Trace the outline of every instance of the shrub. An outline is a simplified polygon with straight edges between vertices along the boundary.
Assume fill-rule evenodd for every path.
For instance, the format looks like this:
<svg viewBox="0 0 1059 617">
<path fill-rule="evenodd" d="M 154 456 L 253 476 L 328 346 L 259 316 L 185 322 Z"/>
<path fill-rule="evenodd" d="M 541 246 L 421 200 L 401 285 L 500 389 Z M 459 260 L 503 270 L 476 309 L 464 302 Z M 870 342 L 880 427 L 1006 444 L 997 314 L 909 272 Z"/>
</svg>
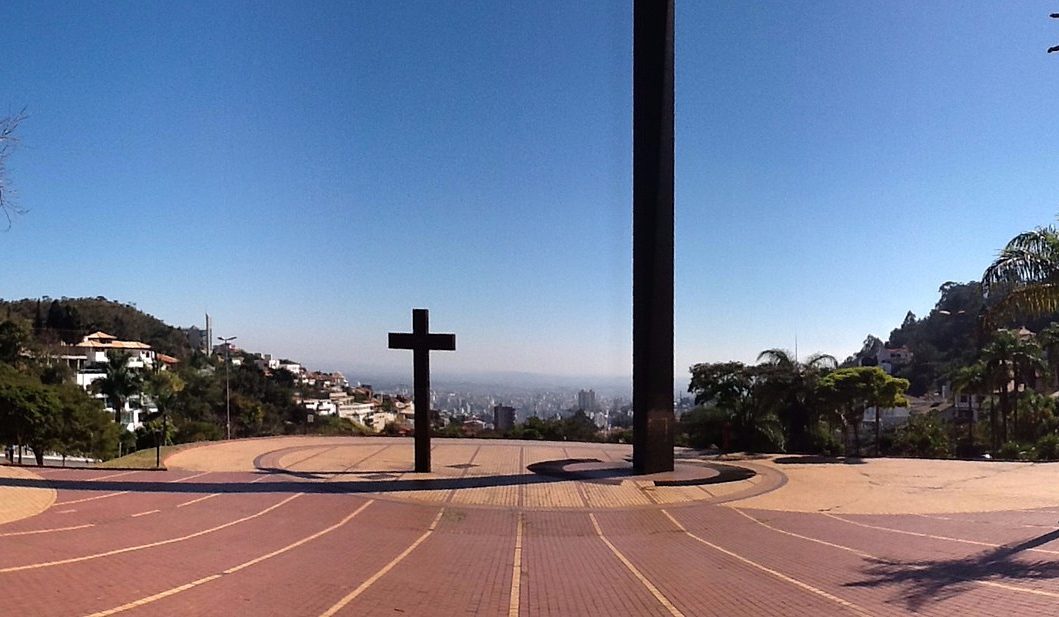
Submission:
<svg viewBox="0 0 1059 617">
<path fill-rule="evenodd" d="M 997 453 L 998 458 L 1006 460 L 1019 460 L 1022 448 L 1017 442 L 1012 441 L 1008 441 L 1000 447 Z"/>
<path fill-rule="evenodd" d="M 1035 444 L 1035 449 L 1036 459 L 1047 461 L 1059 459 L 1059 435 L 1053 434 L 1049 434 L 1041 437 Z"/>
<path fill-rule="evenodd" d="M 225 434 L 220 427 L 212 422 L 202 421 L 186 421 L 179 424 L 175 432 L 174 443 L 187 443 L 191 442 L 221 440 Z"/>
<path fill-rule="evenodd" d="M 836 435 L 834 431 L 830 431 L 823 428 L 819 428 L 811 433 L 808 440 L 809 453 L 827 456 L 838 456 L 842 454 L 843 450 L 841 439 Z"/>
<path fill-rule="evenodd" d="M 703 449 L 714 447 L 719 447 L 723 445 L 724 425 L 728 421 L 727 414 L 716 408 L 697 407 L 681 416 L 679 423 L 679 431 L 687 435 L 687 442 L 692 448 Z"/>
<path fill-rule="evenodd" d="M 945 427 L 938 418 L 936 413 L 931 413 L 911 416 L 907 425 L 898 430 L 894 443 L 897 451 L 910 456 L 935 458 L 948 458 L 951 454 L 951 445 Z"/>
</svg>

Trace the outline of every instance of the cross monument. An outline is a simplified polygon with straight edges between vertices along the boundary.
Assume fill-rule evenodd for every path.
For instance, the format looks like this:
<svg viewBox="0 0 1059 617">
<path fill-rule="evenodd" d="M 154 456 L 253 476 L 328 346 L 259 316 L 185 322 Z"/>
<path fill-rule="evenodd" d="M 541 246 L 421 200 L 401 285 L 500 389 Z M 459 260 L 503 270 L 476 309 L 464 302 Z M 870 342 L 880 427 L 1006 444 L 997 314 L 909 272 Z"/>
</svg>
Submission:
<svg viewBox="0 0 1059 617">
<path fill-rule="evenodd" d="M 429 333 L 429 314 L 427 309 L 413 309 L 413 327 L 411 333 L 389 333 L 388 348 L 393 349 L 409 349 L 413 351 L 414 413 L 414 433 L 415 471 L 423 473 L 431 472 L 431 449 L 430 444 L 431 416 L 429 357 L 429 351 L 455 351 L 455 334 Z"/>
</svg>

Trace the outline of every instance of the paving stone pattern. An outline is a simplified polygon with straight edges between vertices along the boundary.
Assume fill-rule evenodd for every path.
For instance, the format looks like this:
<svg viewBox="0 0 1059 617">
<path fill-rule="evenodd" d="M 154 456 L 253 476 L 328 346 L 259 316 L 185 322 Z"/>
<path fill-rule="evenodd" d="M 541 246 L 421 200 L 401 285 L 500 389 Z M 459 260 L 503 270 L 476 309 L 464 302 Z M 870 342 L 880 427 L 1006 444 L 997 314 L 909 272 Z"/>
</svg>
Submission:
<svg viewBox="0 0 1059 617">
<path fill-rule="evenodd" d="M 659 615 L 1056 615 L 1059 605 L 1059 495 L 1050 503 L 1020 473 L 1040 480 L 1057 467 L 1010 468 L 1001 475 L 1032 494 L 999 510 L 981 486 L 961 500 L 962 473 L 979 478 L 984 472 L 926 461 L 880 462 L 875 473 L 887 475 L 905 501 L 859 513 L 849 497 L 864 493 L 852 475 L 871 487 L 871 464 L 785 466 L 770 459 L 729 462 L 753 466 L 759 473 L 752 481 L 704 487 L 647 487 L 627 478 L 613 484 L 536 478 L 525 467 L 537 461 L 576 458 L 620 461 L 628 454 L 627 446 L 435 440 L 434 474 L 411 474 L 411 440 L 286 438 L 242 441 L 186 450 L 171 458 L 166 472 L 43 469 L 37 472 L 7 469 L 0 473 L 0 512 L 22 512 L 0 520 L 0 613 L 16 615 L 249 615 L 362 616 L 423 615 L 572 616 Z M 913 497 L 931 469 L 937 469 L 925 507 Z M 848 490 L 832 496 L 813 485 L 813 474 Z M 937 512 L 938 491 L 952 504 L 949 512 Z M 776 496 L 791 494 L 790 509 Z"/>
</svg>

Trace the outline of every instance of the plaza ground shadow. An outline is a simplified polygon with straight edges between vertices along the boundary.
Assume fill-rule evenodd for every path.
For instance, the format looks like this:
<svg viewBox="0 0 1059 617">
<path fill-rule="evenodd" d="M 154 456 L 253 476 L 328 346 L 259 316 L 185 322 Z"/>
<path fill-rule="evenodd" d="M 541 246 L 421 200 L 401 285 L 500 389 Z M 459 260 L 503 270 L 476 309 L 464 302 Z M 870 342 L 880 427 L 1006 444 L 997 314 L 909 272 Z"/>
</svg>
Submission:
<svg viewBox="0 0 1059 617">
<path fill-rule="evenodd" d="M 1044 580 L 1059 578 L 1059 562 L 1045 559 L 1034 560 L 1016 559 L 1021 553 L 1059 539 L 1059 529 L 1013 545 L 1007 545 L 962 558 L 946 560 L 908 561 L 892 561 L 873 559 L 862 570 L 865 580 L 843 584 L 848 587 L 897 587 L 901 599 L 910 611 L 917 612 L 928 604 L 942 602 L 974 587 L 980 581 L 1005 582 Z"/>
<path fill-rule="evenodd" d="M 0 478 L 0 486 L 107 492 L 180 493 L 342 493 L 347 494 L 500 487 L 550 483 L 575 480 L 614 484 L 635 475 L 631 467 L 609 467 L 587 471 L 566 471 L 564 467 L 576 463 L 600 463 L 599 459 L 564 459 L 537 463 L 526 467 L 531 473 L 443 478 L 399 478 L 412 470 L 345 470 L 305 472 L 272 467 L 258 467 L 257 474 L 294 478 L 294 481 L 193 482 L 67 479 L 45 478 Z M 715 476 L 692 481 L 655 479 L 656 486 L 676 486 L 690 484 L 713 484 L 740 480 L 755 476 L 755 471 L 740 467 L 713 463 L 708 465 L 719 473 Z M 334 480 L 341 477 L 359 478 L 355 480 Z"/>
<path fill-rule="evenodd" d="M 862 458 L 857 456 L 839 457 L 835 457 L 820 455 L 794 455 L 790 456 L 779 457 L 773 460 L 774 463 L 779 464 L 842 464 L 855 465 L 864 464 L 867 462 Z"/>
</svg>

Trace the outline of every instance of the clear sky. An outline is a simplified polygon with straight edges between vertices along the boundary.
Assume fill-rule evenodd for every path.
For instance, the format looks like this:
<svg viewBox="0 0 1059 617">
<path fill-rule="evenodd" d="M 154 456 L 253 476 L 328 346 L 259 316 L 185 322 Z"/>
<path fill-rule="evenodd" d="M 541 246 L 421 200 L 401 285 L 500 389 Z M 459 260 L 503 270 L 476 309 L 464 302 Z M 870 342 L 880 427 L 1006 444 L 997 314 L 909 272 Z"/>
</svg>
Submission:
<svg viewBox="0 0 1059 617">
<path fill-rule="evenodd" d="M 448 372 L 515 371 L 575 375 L 627 375 L 631 365 L 631 4 L 627 2 L 108 2 L 0 2 L 0 112 L 29 111 L 10 170 L 26 213 L 0 239 L 2 297 L 102 296 L 130 302 L 176 326 L 200 323 L 208 310 L 220 335 L 235 335 L 249 349 L 298 358 L 313 367 L 375 371 L 410 367 L 408 352 L 386 351 L 386 332 L 409 329 L 411 307 L 430 307 L 434 329 L 457 332 L 458 353 L 436 354 L 435 366 Z M 870 332 L 884 337 L 909 311 L 927 312 L 944 281 L 976 279 L 1003 243 L 1017 232 L 1053 222 L 1059 209 L 1059 58 L 1043 52 L 1059 41 L 1055 2 L 683 2 L 677 12 L 677 375 L 695 361 L 752 360 L 761 349 L 778 346 L 848 356 Z"/>
</svg>

